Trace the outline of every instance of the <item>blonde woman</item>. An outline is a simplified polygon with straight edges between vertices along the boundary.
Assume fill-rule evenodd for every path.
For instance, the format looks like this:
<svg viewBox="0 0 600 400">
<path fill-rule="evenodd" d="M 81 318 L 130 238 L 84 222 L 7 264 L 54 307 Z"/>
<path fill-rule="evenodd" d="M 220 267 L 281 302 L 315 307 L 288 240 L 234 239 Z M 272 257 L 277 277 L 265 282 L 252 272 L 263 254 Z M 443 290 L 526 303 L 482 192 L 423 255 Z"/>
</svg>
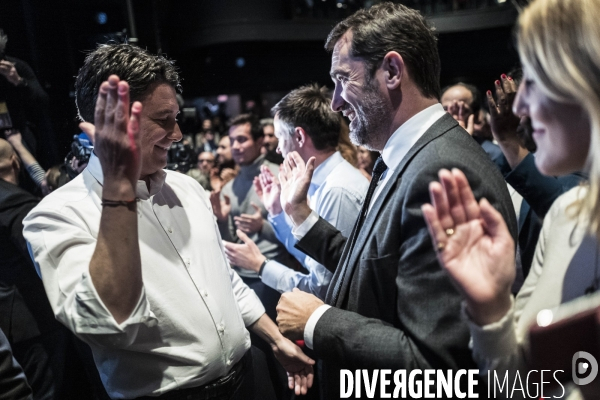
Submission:
<svg viewBox="0 0 600 400">
<path fill-rule="evenodd" d="M 597 22 L 600 17 L 600 3 L 596 0 L 535 0 L 520 16 L 517 36 L 524 73 L 513 108 L 516 116 L 530 116 L 533 127 L 533 137 L 537 145 L 536 166 L 545 175 L 563 175 L 581 170 L 590 171 L 590 186 L 575 188 L 558 198 L 546 216 L 530 274 L 515 300 L 511 297 L 510 288 L 515 276 L 514 259 L 514 243 L 499 213 L 484 199 L 477 204 L 465 177 L 459 170 L 440 171 L 440 183 L 435 182 L 430 185 L 432 205 L 424 205 L 423 210 L 434 244 L 439 251 L 439 259 L 465 297 L 465 313 L 469 322 L 473 343 L 473 355 L 483 373 L 489 370 L 513 372 L 527 370 L 526 347 L 527 332 L 539 311 L 597 291 L 600 285 L 600 265 L 598 243 L 600 212 L 599 186 L 600 179 L 600 27 Z M 505 78 L 501 85 L 513 84 Z"/>
</svg>

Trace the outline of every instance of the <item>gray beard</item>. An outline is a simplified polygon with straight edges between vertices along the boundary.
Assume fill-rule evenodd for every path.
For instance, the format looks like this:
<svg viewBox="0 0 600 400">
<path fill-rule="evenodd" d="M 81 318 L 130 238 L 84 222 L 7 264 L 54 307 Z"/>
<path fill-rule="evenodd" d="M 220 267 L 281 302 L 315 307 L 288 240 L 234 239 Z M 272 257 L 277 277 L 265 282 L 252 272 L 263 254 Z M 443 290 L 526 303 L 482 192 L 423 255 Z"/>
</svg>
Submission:
<svg viewBox="0 0 600 400">
<path fill-rule="evenodd" d="M 388 119 L 390 118 L 391 112 L 386 105 L 376 88 L 372 87 L 366 87 L 364 92 L 362 105 L 356 111 L 353 129 L 350 130 L 349 135 L 350 139 L 355 145 L 362 146 L 370 150 L 378 150 L 373 147 L 378 145 L 378 139 L 385 130 L 388 125 Z"/>
</svg>

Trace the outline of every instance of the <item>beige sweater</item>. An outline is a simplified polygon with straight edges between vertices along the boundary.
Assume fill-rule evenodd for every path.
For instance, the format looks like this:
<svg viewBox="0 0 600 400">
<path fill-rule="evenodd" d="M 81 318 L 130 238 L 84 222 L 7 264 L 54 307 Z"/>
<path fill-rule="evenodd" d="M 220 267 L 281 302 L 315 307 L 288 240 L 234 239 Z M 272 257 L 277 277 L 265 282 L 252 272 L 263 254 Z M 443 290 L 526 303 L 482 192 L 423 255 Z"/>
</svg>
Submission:
<svg viewBox="0 0 600 400">
<path fill-rule="evenodd" d="M 569 207 L 585 196 L 586 188 L 576 187 L 557 198 L 545 218 L 530 272 L 515 300 L 513 307 L 505 317 L 496 323 L 480 327 L 468 319 L 471 332 L 474 358 L 478 364 L 482 375 L 487 375 L 487 370 L 500 372 L 508 370 L 514 374 L 517 370 L 521 370 L 521 378 L 526 375 L 527 368 L 524 350 L 527 345 L 529 327 L 536 322 L 537 314 L 542 310 L 555 308 L 564 303 L 584 296 L 586 289 L 596 281 L 596 288 L 600 283 L 600 267 L 598 257 L 598 244 L 595 237 L 586 232 L 586 220 L 583 215 L 577 216 L 577 207 Z M 574 399 L 579 398 L 578 393 L 569 393 L 568 387 L 565 398 Z"/>
</svg>

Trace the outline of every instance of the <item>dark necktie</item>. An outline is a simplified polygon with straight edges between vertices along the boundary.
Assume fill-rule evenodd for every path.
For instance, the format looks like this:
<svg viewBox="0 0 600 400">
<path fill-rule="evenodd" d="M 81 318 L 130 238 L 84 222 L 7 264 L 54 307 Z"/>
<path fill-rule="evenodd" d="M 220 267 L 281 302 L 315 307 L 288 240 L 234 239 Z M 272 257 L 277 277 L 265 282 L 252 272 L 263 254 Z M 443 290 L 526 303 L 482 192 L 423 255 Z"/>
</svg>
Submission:
<svg viewBox="0 0 600 400">
<path fill-rule="evenodd" d="M 330 304 L 335 306 L 341 290 L 347 272 L 349 260 L 351 259 L 352 252 L 369 209 L 372 198 L 382 174 L 388 169 L 381 156 L 376 161 L 373 169 L 371 181 L 359 215 L 350 237 L 348 245 L 348 251 L 344 260 L 344 265 L 337 282 L 332 295 L 332 301 Z"/>
</svg>

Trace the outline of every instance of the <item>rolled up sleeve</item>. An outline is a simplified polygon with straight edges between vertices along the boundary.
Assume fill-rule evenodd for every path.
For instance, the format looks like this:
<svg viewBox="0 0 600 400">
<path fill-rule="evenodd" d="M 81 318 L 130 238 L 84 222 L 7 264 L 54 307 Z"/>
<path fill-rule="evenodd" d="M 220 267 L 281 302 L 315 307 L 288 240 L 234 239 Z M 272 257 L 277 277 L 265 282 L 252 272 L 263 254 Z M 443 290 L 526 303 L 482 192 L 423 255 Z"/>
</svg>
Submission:
<svg viewBox="0 0 600 400">
<path fill-rule="evenodd" d="M 24 219 L 24 236 L 28 243 L 29 250 L 36 267 L 43 281 L 46 292 L 56 318 L 82 340 L 93 345 L 110 348 L 122 348 L 131 345 L 136 338 L 140 325 L 154 326 L 158 320 L 151 310 L 143 288 L 137 305 L 127 320 L 118 324 L 101 300 L 89 274 L 89 265 L 96 246 L 96 236 L 83 220 L 73 217 L 74 209 L 64 208 L 53 212 L 35 209 Z"/>
</svg>

